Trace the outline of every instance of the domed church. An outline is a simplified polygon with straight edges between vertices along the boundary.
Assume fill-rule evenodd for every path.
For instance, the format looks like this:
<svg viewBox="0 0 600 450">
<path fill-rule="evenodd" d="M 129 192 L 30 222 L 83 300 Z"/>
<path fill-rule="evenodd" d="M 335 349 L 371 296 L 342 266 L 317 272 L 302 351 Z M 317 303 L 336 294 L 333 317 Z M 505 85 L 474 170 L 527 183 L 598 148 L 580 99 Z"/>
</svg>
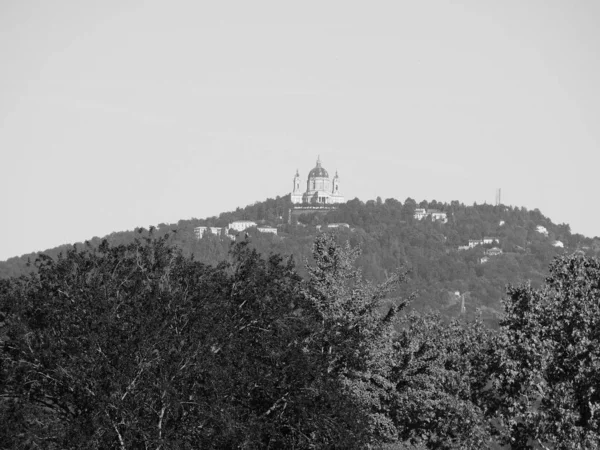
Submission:
<svg viewBox="0 0 600 450">
<path fill-rule="evenodd" d="M 339 177 L 337 172 L 331 180 L 327 171 L 323 168 L 319 157 L 314 168 L 309 173 L 305 192 L 301 192 L 301 182 L 298 170 L 293 180 L 293 190 L 291 194 L 291 201 L 295 204 L 319 204 L 323 205 L 332 204 L 343 203 L 345 200 L 339 189 Z"/>
</svg>

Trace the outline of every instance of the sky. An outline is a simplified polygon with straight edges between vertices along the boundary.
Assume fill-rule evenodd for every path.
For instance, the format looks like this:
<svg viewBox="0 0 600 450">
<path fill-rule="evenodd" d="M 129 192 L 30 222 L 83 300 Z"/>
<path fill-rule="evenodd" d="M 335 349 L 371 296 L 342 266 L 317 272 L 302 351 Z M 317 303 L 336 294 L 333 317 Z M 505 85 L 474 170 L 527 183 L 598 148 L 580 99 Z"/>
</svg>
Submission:
<svg viewBox="0 0 600 450">
<path fill-rule="evenodd" d="M 539 210 L 556 223 L 570 223 L 572 231 L 592 237 L 600 234 L 600 209 L 597 202 L 600 147 L 600 2 L 594 0 L 356 1 L 162 1 L 0 0 L 0 260 L 137 227 L 207 217 L 290 192 L 296 168 L 304 180 L 318 157 L 331 175 L 338 169 L 341 190 L 348 200 L 384 198 L 494 203 L 497 188 L 502 188 L 502 203 Z"/>
</svg>

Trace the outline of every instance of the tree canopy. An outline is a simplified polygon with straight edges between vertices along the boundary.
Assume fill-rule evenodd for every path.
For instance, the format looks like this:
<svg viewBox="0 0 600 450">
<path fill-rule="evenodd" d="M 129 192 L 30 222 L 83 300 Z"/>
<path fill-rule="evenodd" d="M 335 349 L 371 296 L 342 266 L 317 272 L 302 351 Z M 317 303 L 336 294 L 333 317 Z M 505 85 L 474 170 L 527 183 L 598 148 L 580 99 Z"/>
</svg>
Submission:
<svg viewBox="0 0 600 450">
<path fill-rule="evenodd" d="M 194 232 L 196 226 L 224 227 L 235 220 L 252 220 L 261 225 L 277 227 L 278 235 L 262 234 L 255 228 L 245 231 L 252 237 L 250 246 L 263 255 L 277 253 L 285 257 L 293 255 L 297 261 L 312 259 L 312 244 L 317 235 L 333 223 L 346 223 L 350 227 L 341 231 L 352 244 L 362 248 L 356 262 L 366 280 L 381 284 L 400 267 L 412 268 L 402 293 L 405 297 L 416 290 L 417 295 L 408 307 L 422 312 L 435 311 L 448 318 L 459 317 L 461 308 L 454 293 L 458 291 L 464 300 L 467 316 L 473 321 L 479 308 L 483 320 L 488 326 L 497 327 L 503 308 L 501 301 L 507 284 L 515 285 L 529 280 L 536 289 L 543 284 L 553 258 L 578 251 L 590 256 L 597 255 L 600 250 L 600 239 L 591 239 L 572 233 L 568 225 L 554 223 L 539 211 L 501 205 L 465 205 L 459 202 L 418 201 L 408 198 L 402 202 L 394 199 L 363 202 L 356 198 L 331 210 L 290 216 L 291 203 L 288 196 L 270 199 L 212 217 L 201 219 L 181 220 L 177 223 L 158 225 L 153 234 L 158 237 L 170 234 L 170 243 L 179 247 L 186 256 L 193 255 L 197 261 L 215 266 L 228 257 L 230 241 L 227 237 L 207 234 L 198 240 Z M 35 269 L 26 265 L 28 260 L 34 261 L 37 255 L 29 254 L 0 263 L 0 278 L 19 275 Z M 447 223 L 436 222 L 429 217 L 417 221 L 413 216 L 416 206 L 444 211 L 449 219 Z M 105 238 L 112 245 L 128 245 L 136 238 L 136 231 L 113 233 Z M 459 250 L 459 246 L 484 237 L 498 237 L 499 243 L 482 245 L 466 250 Z M 67 250 L 68 245 L 44 252 L 53 258 Z M 504 253 L 483 259 L 492 246 L 498 246 Z M 295 270 L 303 277 L 307 275 L 305 267 L 300 264 Z M 92 238 L 89 243 L 96 247 L 102 242 L 102 238 Z M 538 232 L 538 225 L 546 228 L 547 234 Z M 564 246 L 555 246 L 557 240 Z"/>
<path fill-rule="evenodd" d="M 2 448 L 94 449 L 107 448 L 274 448 L 497 449 L 503 444 L 513 448 L 596 448 L 600 431 L 599 398 L 600 261 L 578 254 L 556 258 L 543 285 L 522 284 L 508 288 L 499 329 L 493 330 L 463 315 L 451 320 L 439 315 L 407 311 L 413 296 L 402 295 L 410 278 L 405 268 L 390 272 L 381 284 L 368 279 L 360 267 L 361 249 L 352 244 L 352 234 L 342 231 L 318 234 L 303 268 L 297 268 L 292 257 L 260 253 L 249 239 L 239 239 L 217 265 L 198 261 L 169 238 L 140 232 L 132 243 L 112 245 L 108 242 L 72 248 L 55 258 L 40 255 L 31 274 L 0 280 L 0 415 Z"/>
</svg>

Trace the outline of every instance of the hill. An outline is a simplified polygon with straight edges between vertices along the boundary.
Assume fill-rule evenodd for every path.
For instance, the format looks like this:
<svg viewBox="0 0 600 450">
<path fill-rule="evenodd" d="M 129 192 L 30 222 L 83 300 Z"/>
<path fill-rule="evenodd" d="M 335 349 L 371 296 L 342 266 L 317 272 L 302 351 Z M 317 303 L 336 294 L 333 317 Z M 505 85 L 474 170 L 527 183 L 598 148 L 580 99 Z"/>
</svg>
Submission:
<svg viewBox="0 0 600 450">
<path fill-rule="evenodd" d="M 249 237 L 253 247 L 265 254 L 272 252 L 295 257 L 300 275 L 304 275 L 304 261 L 311 258 L 312 243 L 317 234 L 331 224 L 342 223 L 349 226 L 336 228 L 340 234 L 363 251 L 357 263 L 368 280 L 383 282 L 399 267 L 411 268 L 410 279 L 402 295 L 416 290 L 418 294 L 412 307 L 418 310 L 436 310 L 448 317 L 459 316 L 463 302 L 467 316 L 473 316 L 479 308 L 485 321 L 494 326 L 502 309 L 499 301 L 505 294 L 507 285 L 530 281 L 533 287 L 541 286 L 548 274 L 548 267 L 555 256 L 579 252 L 596 257 L 600 252 L 600 238 L 588 238 L 571 232 L 568 224 L 555 224 L 539 211 L 503 205 L 466 205 L 457 201 L 445 203 L 423 201 L 419 203 L 409 197 L 403 202 L 394 199 L 362 201 L 355 199 L 327 212 L 290 213 L 292 205 L 287 195 L 260 202 L 212 217 L 201 219 L 180 220 L 177 224 L 160 224 L 152 231 L 156 237 L 171 234 L 170 240 L 198 261 L 213 264 L 227 259 L 231 241 L 225 237 L 206 234 L 199 240 L 193 230 L 198 226 L 225 227 L 235 220 L 252 220 L 258 224 L 277 227 L 278 235 L 260 233 L 256 228 L 250 228 L 236 238 Z M 0 262 L 0 278 L 17 276 L 33 269 L 26 263 L 35 259 L 37 254 L 30 254 Z M 88 244 L 98 246 L 104 238 L 114 245 L 130 243 L 141 230 L 113 233 L 105 238 L 93 237 Z M 416 208 L 446 212 L 447 222 L 433 220 L 431 214 L 419 220 L 414 217 Z M 66 245 L 43 252 L 54 258 L 72 246 Z M 492 242 L 480 242 L 486 237 L 498 239 Z"/>
</svg>

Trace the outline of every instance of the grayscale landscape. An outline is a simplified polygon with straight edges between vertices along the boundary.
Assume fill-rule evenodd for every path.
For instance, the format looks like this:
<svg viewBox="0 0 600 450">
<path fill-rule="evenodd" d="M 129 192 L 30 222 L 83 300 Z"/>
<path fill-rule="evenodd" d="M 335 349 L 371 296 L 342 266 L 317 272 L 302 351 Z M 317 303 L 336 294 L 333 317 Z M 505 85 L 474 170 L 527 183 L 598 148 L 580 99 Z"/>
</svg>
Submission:
<svg viewBox="0 0 600 450">
<path fill-rule="evenodd" d="M 600 436 L 600 211 L 596 206 L 600 143 L 600 2 L 544 1 L 303 2 L 15 1 L 0 1 L 0 310 L 0 449 L 597 449 Z"/>
</svg>

